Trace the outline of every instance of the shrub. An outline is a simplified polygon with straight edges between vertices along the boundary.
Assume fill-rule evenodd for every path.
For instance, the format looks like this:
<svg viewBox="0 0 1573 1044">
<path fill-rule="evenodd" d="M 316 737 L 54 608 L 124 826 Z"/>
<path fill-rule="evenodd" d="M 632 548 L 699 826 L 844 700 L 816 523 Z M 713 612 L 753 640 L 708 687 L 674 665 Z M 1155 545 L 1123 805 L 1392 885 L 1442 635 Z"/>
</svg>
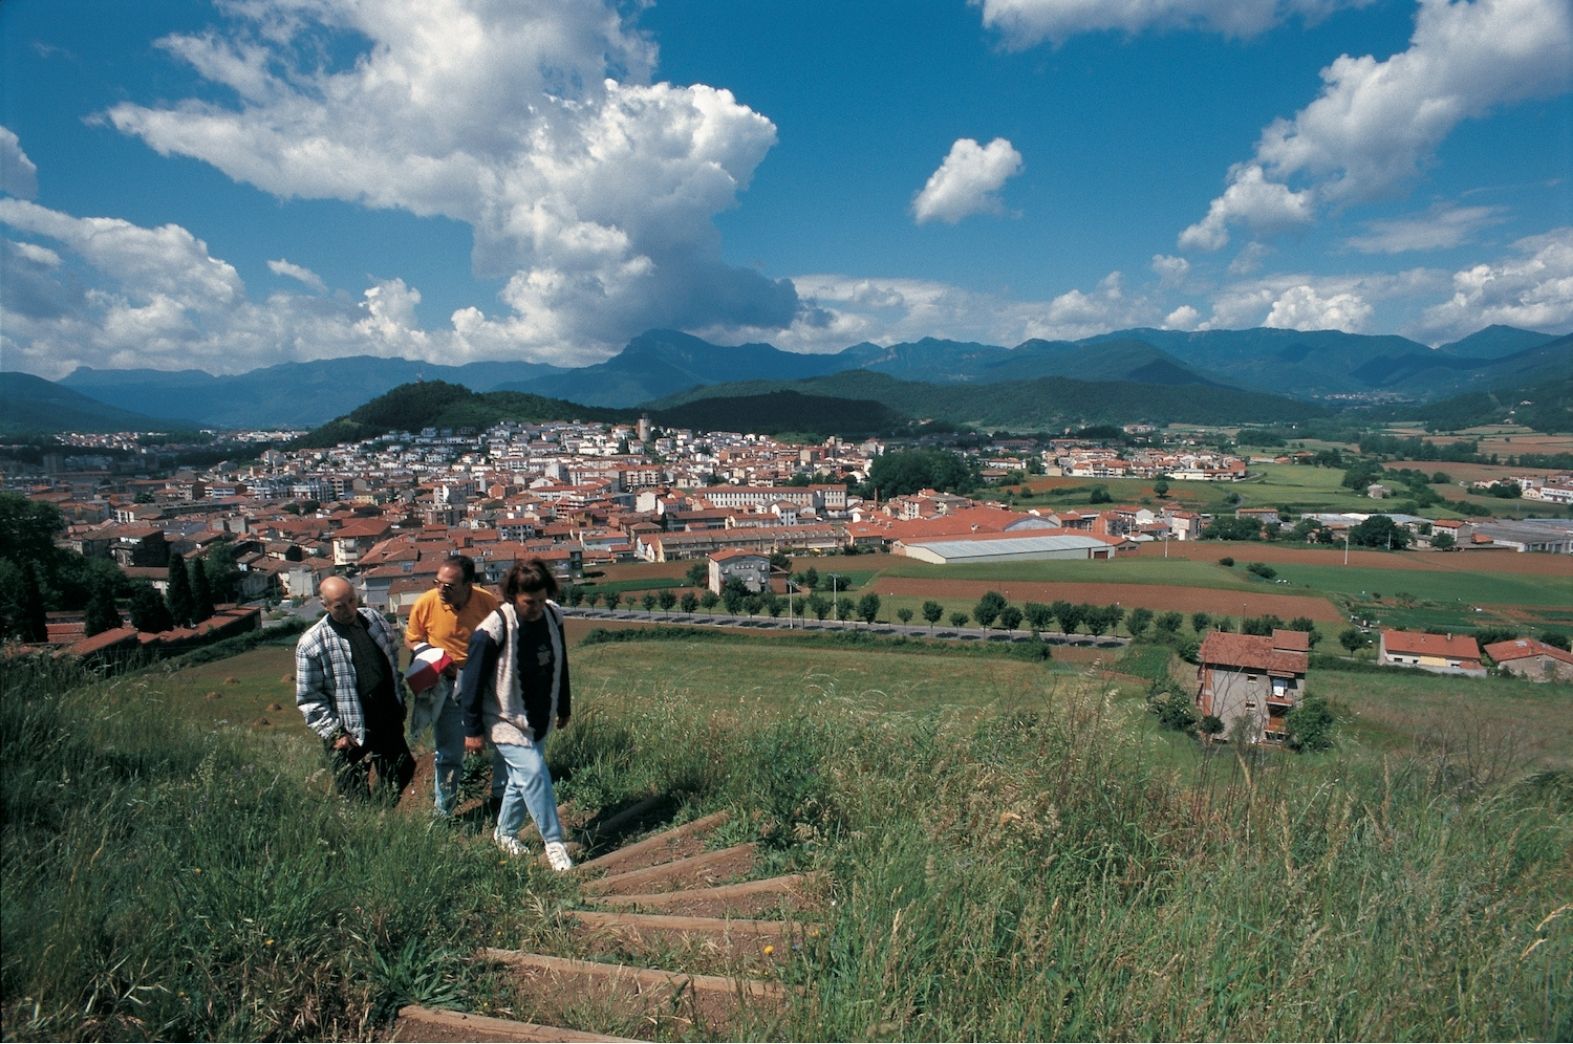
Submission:
<svg viewBox="0 0 1573 1044">
<path fill-rule="evenodd" d="M 1326 702 L 1319 697 L 1308 693 L 1287 716 L 1288 745 L 1292 750 L 1316 752 L 1328 749 L 1333 745 L 1334 715 Z"/>
<path fill-rule="evenodd" d="M 1161 727 L 1167 729 L 1177 731 L 1190 731 L 1196 728 L 1199 718 L 1191 698 L 1177 687 L 1165 686 L 1156 688 L 1147 695 L 1149 708 L 1156 716 Z"/>
<path fill-rule="evenodd" d="M 1235 564 L 1235 560 L 1230 556 L 1225 556 L 1218 559 L 1218 563 L 1223 566 L 1232 568 Z"/>
</svg>

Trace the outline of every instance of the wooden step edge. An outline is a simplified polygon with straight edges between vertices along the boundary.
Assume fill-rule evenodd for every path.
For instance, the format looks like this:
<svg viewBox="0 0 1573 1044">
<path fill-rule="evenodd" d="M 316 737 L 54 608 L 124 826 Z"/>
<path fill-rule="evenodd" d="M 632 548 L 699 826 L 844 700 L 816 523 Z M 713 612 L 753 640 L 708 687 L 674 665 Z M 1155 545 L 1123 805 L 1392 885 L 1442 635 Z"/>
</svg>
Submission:
<svg viewBox="0 0 1573 1044">
<path fill-rule="evenodd" d="M 419 1005 L 408 1005 L 400 1009 L 390 1040 L 455 1043 L 468 1042 L 624 1042 L 639 1044 L 635 1039 L 446 1010 L 429 1008 Z M 407 1027 L 415 1032 L 405 1033 Z"/>
<path fill-rule="evenodd" d="M 629 894 L 614 894 L 595 897 L 594 901 L 601 906 L 625 907 L 630 906 L 678 906 L 697 900 L 722 901 L 729 899 L 752 897 L 760 894 L 779 893 L 785 896 L 800 895 L 802 891 L 817 884 L 819 879 L 816 873 L 800 873 L 711 887 L 655 893 Z"/>
<path fill-rule="evenodd" d="M 583 890 L 590 894 L 599 894 L 681 877 L 686 874 L 701 872 L 711 866 L 725 864 L 745 854 L 752 858 L 757 852 L 757 843 L 746 842 L 729 848 L 704 853 L 592 880 L 583 884 Z"/>
<path fill-rule="evenodd" d="M 722 810 L 615 850 L 581 864 L 582 869 L 589 872 L 615 873 L 624 864 L 636 862 L 652 854 L 660 855 L 663 849 L 719 827 L 729 820 L 731 814 Z"/>
<path fill-rule="evenodd" d="M 576 911 L 564 911 L 564 916 L 590 928 L 616 928 L 623 927 L 672 932 L 719 933 L 733 932 L 754 935 L 784 935 L 793 928 L 788 921 L 717 917 L 708 917 L 580 910 Z"/>
<path fill-rule="evenodd" d="M 520 971 L 533 971 L 565 976 L 581 976 L 610 983 L 630 982 L 642 989 L 660 988 L 666 986 L 691 989 L 696 995 L 731 998 L 739 997 L 779 1002 L 787 995 L 781 984 L 764 980 L 729 976 L 703 975 L 628 965 L 607 963 L 483 947 L 477 955 L 483 959 L 505 964 Z"/>
<path fill-rule="evenodd" d="M 657 794 L 642 799 L 633 805 L 592 826 L 587 823 L 581 832 L 586 840 L 592 842 L 601 837 L 616 833 L 627 824 L 639 821 L 646 815 L 671 801 L 668 796 Z"/>
</svg>

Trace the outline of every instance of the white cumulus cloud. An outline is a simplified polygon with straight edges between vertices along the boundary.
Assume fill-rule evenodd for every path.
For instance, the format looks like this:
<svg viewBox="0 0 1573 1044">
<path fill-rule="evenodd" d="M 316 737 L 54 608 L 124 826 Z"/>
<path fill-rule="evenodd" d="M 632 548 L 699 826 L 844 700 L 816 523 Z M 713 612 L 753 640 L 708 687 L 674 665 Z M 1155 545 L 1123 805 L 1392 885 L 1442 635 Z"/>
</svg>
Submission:
<svg viewBox="0 0 1573 1044">
<path fill-rule="evenodd" d="M 1320 330 L 1337 330 L 1349 333 L 1361 333 L 1372 312 L 1372 307 L 1357 294 L 1348 292 L 1335 293 L 1323 298 L 1312 286 L 1300 285 L 1286 290 L 1273 304 L 1264 323 L 1267 327 L 1291 329 L 1303 331 Z"/>
<path fill-rule="evenodd" d="M 7 127 L 0 126 L 0 191 L 22 199 L 33 199 L 37 192 L 37 168 L 22 149 L 18 136 Z"/>
<path fill-rule="evenodd" d="M 268 268 L 277 275 L 292 279 L 320 293 L 325 292 L 326 287 L 322 279 L 316 273 L 305 267 L 295 264 L 284 259 L 274 259 L 267 262 Z"/>
<path fill-rule="evenodd" d="M 168 105 L 118 104 L 105 115 L 115 127 L 163 153 L 192 157 L 281 198 L 333 199 L 461 221 L 473 228 L 475 270 L 506 283 L 500 315 L 466 312 L 465 324 L 482 340 L 512 354 L 592 362 L 616 349 L 629 336 L 651 326 L 787 325 L 799 307 L 790 283 L 724 264 L 713 217 L 733 206 L 776 139 L 775 125 L 721 89 L 650 82 L 656 54 L 648 38 L 624 25 L 616 3 L 464 0 L 374 0 L 348 5 L 309 0 L 227 7 L 242 20 L 220 32 L 168 37 L 162 46 L 210 81 L 235 91 L 235 104 L 193 99 Z M 325 42 L 362 47 L 356 61 L 327 64 Z"/>
<path fill-rule="evenodd" d="M 1076 34 L 1101 31 L 1116 31 L 1132 35 L 1151 29 L 1192 29 L 1220 33 L 1232 37 L 1252 37 L 1296 14 L 1311 23 L 1340 8 L 1365 6 L 1373 0 L 969 0 L 982 8 L 983 24 L 1001 33 L 1008 46 L 1021 49 L 1047 40 L 1057 44 Z"/>
<path fill-rule="evenodd" d="M 1515 256 L 1492 263 L 1480 263 L 1452 275 L 1452 292 L 1447 300 L 1426 310 L 1424 318 L 1424 333 L 1437 341 L 1454 339 L 1494 323 L 1559 334 L 1573 330 L 1573 227 L 1562 227 L 1514 243 Z"/>
<path fill-rule="evenodd" d="M 945 159 L 914 198 L 911 210 L 918 225 L 937 219 L 953 224 L 969 216 L 980 213 L 998 213 L 1004 208 L 997 194 L 1008 179 L 1020 173 L 1023 168 L 1022 156 L 1007 139 L 997 138 L 984 147 L 969 137 L 955 141 Z"/>
<path fill-rule="evenodd" d="M 1213 201 L 1205 218 L 1180 234 L 1181 247 L 1216 250 L 1227 242 L 1229 225 L 1241 222 L 1259 231 L 1274 231 L 1262 225 L 1263 207 L 1290 217 L 1286 204 L 1305 221 L 1320 207 L 1366 201 L 1396 193 L 1419 176 L 1447 136 L 1463 121 L 1522 100 L 1560 95 L 1573 87 L 1573 6 L 1565 0 L 1420 0 L 1409 48 L 1388 58 L 1341 56 L 1322 71 L 1322 93 L 1291 119 L 1278 119 L 1264 129 L 1251 160 L 1234 166 L 1225 193 Z"/>
</svg>

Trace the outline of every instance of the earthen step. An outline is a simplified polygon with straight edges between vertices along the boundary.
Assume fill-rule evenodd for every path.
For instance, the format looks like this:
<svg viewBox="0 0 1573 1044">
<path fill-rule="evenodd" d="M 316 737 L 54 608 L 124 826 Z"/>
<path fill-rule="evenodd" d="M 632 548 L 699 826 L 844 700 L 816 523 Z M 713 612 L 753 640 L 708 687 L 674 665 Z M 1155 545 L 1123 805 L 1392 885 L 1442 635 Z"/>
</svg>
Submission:
<svg viewBox="0 0 1573 1044">
<path fill-rule="evenodd" d="M 590 860 L 583 864 L 584 871 L 603 873 L 608 875 L 622 873 L 670 862 L 702 853 L 704 849 L 704 837 L 728 821 L 729 815 L 725 810 L 701 818 Z"/>
<path fill-rule="evenodd" d="M 693 856 L 588 881 L 583 886 L 583 891 L 592 895 L 658 892 L 712 885 L 742 876 L 753 869 L 758 847 L 750 842 L 726 849 Z"/>
<path fill-rule="evenodd" d="M 723 1034 L 749 1010 L 779 1010 L 787 994 L 780 984 L 763 980 L 723 976 L 703 975 L 487 948 L 480 951 L 479 957 L 508 965 L 537 988 L 531 994 L 550 1012 L 552 1004 L 578 1005 L 589 999 L 614 1005 L 637 1017 L 676 1018 L 713 1034 Z"/>
<path fill-rule="evenodd" d="M 781 960 L 790 951 L 794 938 L 802 930 L 784 921 L 595 911 L 568 911 L 564 916 L 582 928 L 592 944 L 609 944 L 637 951 L 651 944 L 699 945 L 712 954 L 753 963 Z"/>
<path fill-rule="evenodd" d="M 652 815 L 673 802 L 669 796 L 657 794 L 645 798 L 600 822 L 590 822 L 583 825 L 582 834 L 588 843 L 593 843 L 602 838 L 614 836 L 640 822 L 647 816 Z"/>
<path fill-rule="evenodd" d="M 750 916 L 777 909 L 807 910 L 814 905 L 810 894 L 819 881 L 815 874 L 791 874 L 777 877 L 712 887 L 655 893 L 613 894 L 596 897 L 596 904 L 603 907 L 627 908 L 638 907 L 654 910 L 680 911 L 689 916 Z"/>
<path fill-rule="evenodd" d="M 631 1042 L 635 1039 L 586 1032 L 558 1027 L 424 1007 L 419 1005 L 410 1005 L 400 1009 L 390 1040 L 430 1042 L 437 1044 L 466 1044 L 472 1042 Z"/>
</svg>

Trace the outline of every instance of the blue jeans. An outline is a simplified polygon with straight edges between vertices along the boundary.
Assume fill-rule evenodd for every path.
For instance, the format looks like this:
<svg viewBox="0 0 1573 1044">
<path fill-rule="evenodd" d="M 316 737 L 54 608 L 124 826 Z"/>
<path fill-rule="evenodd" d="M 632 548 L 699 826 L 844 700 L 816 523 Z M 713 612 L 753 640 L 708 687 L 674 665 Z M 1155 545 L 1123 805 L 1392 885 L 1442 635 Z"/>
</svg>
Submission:
<svg viewBox="0 0 1573 1044">
<path fill-rule="evenodd" d="M 454 814 L 458 801 L 458 793 L 465 754 L 464 749 L 465 732 L 462 709 L 459 703 L 457 683 L 442 679 L 436 685 L 443 690 L 443 704 L 433 724 L 435 803 L 437 813 L 445 816 Z M 506 782 L 507 767 L 501 757 L 494 753 L 491 786 L 493 799 L 501 799 Z"/>
<path fill-rule="evenodd" d="M 552 781 L 541 744 L 526 745 L 496 744 L 496 752 L 506 763 L 508 771 L 507 783 L 498 817 L 496 832 L 499 836 L 517 837 L 527 810 L 545 842 L 561 842 L 564 836 L 558 816 Z"/>
</svg>

